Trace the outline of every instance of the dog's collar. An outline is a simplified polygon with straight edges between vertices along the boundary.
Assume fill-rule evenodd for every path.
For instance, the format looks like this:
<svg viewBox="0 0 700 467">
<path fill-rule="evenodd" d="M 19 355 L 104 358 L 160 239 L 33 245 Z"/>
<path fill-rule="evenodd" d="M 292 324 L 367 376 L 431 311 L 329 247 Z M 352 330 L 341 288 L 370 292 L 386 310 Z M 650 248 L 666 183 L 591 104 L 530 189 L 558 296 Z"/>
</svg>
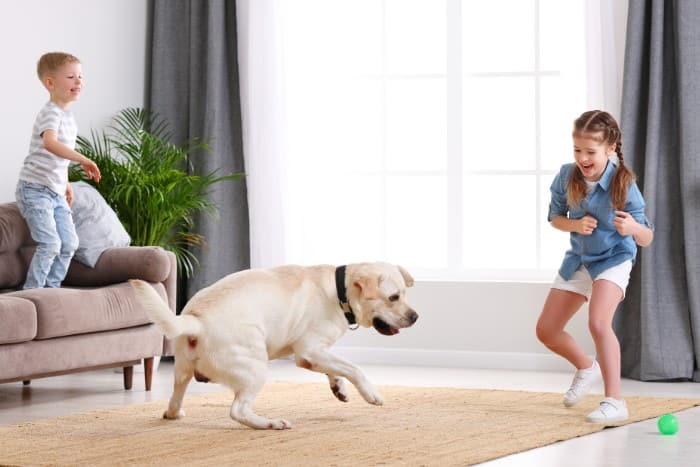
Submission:
<svg viewBox="0 0 700 467">
<path fill-rule="evenodd" d="M 355 315 L 350 305 L 346 295 L 345 278 L 346 265 L 336 267 L 335 273 L 335 279 L 337 295 L 338 297 L 340 306 L 344 313 L 345 317 L 349 324 L 351 330 L 357 329 L 359 326 L 356 321 Z"/>
</svg>

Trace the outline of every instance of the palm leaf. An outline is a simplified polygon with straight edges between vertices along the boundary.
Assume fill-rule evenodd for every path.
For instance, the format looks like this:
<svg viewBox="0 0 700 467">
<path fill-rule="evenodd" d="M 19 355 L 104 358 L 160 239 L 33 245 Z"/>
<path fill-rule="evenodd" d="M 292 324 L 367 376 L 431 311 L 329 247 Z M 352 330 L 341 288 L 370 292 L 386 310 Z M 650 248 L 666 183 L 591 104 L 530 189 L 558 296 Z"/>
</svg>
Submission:
<svg viewBox="0 0 700 467">
<path fill-rule="evenodd" d="M 102 174 L 102 180 L 98 184 L 86 178 L 79 164 L 71 167 L 69 173 L 71 181 L 83 180 L 95 187 L 115 211 L 132 239 L 132 246 L 156 245 L 173 252 L 177 258 L 179 274 L 191 277 L 198 263 L 191 247 L 205 243 L 205 238 L 194 232 L 194 219 L 197 212 L 217 216 L 217 207 L 208 197 L 211 186 L 223 182 L 239 179 L 245 175 L 241 173 L 220 174 L 217 170 L 198 175 L 190 160 L 194 154 L 201 157 L 211 149 L 208 143 L 195 138 L 180 145 L 172 143 L 172 133 L 167 122 L 155 113 L 139 108 L 127 108 L 118 113 L 106 132 L 91 132 L 90 138 L 78 137 L 76 149 L 98 165 Z"/>
</svg>

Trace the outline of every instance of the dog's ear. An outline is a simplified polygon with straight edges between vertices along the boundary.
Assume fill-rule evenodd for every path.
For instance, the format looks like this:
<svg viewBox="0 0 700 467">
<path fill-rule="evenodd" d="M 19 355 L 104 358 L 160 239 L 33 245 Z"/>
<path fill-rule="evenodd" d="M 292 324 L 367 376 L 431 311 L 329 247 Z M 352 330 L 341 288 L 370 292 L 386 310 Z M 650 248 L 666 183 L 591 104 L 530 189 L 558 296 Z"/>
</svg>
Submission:
<svg viewBox="0 0 700 467">
<path fill-rule="evenodd" d="M 379 276 L 363 276 L 358 278 L 353 282 L 354 286 L 360 290 L 360 295 L 363 300 L 376 299 L 379 295 Z"/>
<path fill-rule="evenodd" d="M 397 267 L 401 274 L 404 280 L 407 287 L 412 287 L 414 284 L 414 280 L 413 278 L 405 268 L 399 265 L 397 265 Z"/>
</svg>

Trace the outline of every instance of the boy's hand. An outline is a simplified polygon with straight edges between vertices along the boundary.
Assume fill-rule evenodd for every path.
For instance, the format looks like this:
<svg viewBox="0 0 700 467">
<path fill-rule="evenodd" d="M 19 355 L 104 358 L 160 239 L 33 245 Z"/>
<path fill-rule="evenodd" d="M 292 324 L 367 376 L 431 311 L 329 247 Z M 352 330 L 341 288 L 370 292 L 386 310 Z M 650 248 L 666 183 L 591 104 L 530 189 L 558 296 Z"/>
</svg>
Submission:
<svg viewBox="0 0 700 467">
<path fill-rule="evenodd" d="M 99 182 L 101 178 L 101 174 L 99 168 L 94 162 L 89 159 L 85 158 L 85 160 L 80 163 L 84 172 L 88 178 L 94 180 L 95 182 Z"/>
<path fill-rule="evenodd" d="M 43 137 L 44 148 L 51 153 L 59 157 L 73 161 L 80 164 L 88 179 L 91 179 L 98 183 L 101 178 L 101 175 L 98 166 L 92 161 L 83 155 L 77 152 L 73 149 L 58 141 L 56 131 L 52 130 L 45 130 L 42 137 Z"/>
<path fill-rule="evenodd" d="M 73 195 L 73 191 L 72 187 L 70 183 L 67 183 L 65 197 L 66 195 L 66 200 L 69 206 L 72 206 L 74 198 Z"/>
<path fill-rule="evenodd" d="M 577 227 L 576 231 L 583 235 L 591 235 L 597 226 L 597 220 L 591 216 L 587 215 L 582 218 L 578 220 Z"/>
<path fill-rule="evenodd" d="M 637 229 L 638 223 L 633 216 L 626 212 L 622 211 L 615 211 L 615 217 L 613 221 L 617 231 L 621 236 L 625 236 L 634 235 Z"/>
</svg>

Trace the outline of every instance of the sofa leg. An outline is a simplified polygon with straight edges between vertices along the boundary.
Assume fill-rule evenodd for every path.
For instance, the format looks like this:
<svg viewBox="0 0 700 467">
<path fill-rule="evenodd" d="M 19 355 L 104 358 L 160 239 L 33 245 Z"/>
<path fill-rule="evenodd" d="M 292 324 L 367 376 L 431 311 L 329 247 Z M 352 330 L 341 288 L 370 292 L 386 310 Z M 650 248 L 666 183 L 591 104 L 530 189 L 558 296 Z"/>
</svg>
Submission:
<svg viewBox="0 0 700 467">
<path fill-rule="evenodd" d="M 32 380 L 24 380 L 22 381 L 24 386 L 26 386 L 30 385 L 31 381 Z"/>
<path fill-rule="evenodd" d="M 124 386 L 125 390 L 129 390 L 132 388 L 133 376 L 133 366 L 128 366 L 123 368 L 123 374 Z"/>
<path fill-rule="evenodd" d="M 152 377 L 153 369 L 154 357 L 144 358 L 144 367 L 145 383 L 145 387 L 146 391 L 151 391 Z"/>
</svg>

